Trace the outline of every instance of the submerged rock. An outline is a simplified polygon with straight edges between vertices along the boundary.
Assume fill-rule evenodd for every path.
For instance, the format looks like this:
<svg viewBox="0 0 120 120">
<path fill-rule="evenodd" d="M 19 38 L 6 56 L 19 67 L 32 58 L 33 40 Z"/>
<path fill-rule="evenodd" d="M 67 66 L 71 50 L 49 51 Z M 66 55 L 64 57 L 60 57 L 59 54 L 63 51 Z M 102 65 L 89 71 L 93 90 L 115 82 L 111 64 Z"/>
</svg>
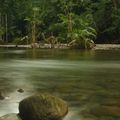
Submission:
<svg viewBox="0 0 120 120">
<path fill-rule="evenodd" d="M 105 99 L 102 103 L 102 105 L 109 106 L 119 106 L 120 108 L 120 98 L 110 98 L 112 99 L 108 98 L 110 99 Z"/>
<path fill-rule="evenodd" d="M 68 111 L 68 107 L 67 103 L 63 100 L 57 97 L 51 95 L 45 94 L 41 94 L 39 95 L 35 95 L 27 98 L 21 101 L 19 105 L 19 113 L 20 117 L 24 120 L 60 120 L 66 115 Z"/>
<path fill-rule="evenodd" d="M 10 114 L 8 114 L 4 116 L 0 117 L 0 120 L 22 120 L 19 116 L 19 115 L 12 113 Z"/>
<path fill-rule="evenodd" d="M 22 93 L 24 92 L 24 89 L 21 88 L 17 90 L 17 92 Z"/>
<path fill-rule="evenodd" d="M 1 91 L 0 92 L 0 100 L 4 100 L 5 98 L 5 97 Z"/>
<path fill-rule="evenodd" d="M 92 113 L 97 116 L 109 116 L 116 117 L 120 117 L 120 107 L 112 106 L 100 106 L 98 107 L 97 107 L 91 110 L 91 114 Z"/>
</svg>

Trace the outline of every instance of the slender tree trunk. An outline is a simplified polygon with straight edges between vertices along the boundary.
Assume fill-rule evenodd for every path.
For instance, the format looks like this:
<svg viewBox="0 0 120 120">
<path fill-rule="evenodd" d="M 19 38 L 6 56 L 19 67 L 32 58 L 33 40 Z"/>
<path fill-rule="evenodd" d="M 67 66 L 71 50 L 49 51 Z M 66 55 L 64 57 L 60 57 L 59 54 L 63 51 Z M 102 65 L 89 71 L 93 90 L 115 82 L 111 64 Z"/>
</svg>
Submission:
<svg viewBox="0 0 120 120">
<path fill-rule="evenodd" d="M 69 12 L 68 19 L 69 23 L 68 24 L 68 30 L 71 34 L 73 30 L 71 29 L 73 28 L 72 25 L 72 17 L 70 13 Z"/>
<path fill-rule="evenodd" d="M 73 40 L 73 34 L 72 36 L 73 28 L 72 21 L 72 17 L 69 11 L 68 16 L 68 34 L 70 34 L 70 41 L 68 39 L 67 43 L 68 43 L 72 40 Z"/>
<path fill-rule="evenodd" d="M 5 28 L 5 16 L 3 14 L 1 17 L 1 23 L 3 28 Z M 4 33 L 2 36 L 2 41 L 4 42 L 5 41 L 4 37 Z"/>
<path fill-rule="evenodd" d="M 35 16 L 35 10 L 34 13 L 34 20 L 32 26 L 32 40 L 33 46 L 36 41 L 36 29 Z"/>
<path fill-rule="evenodd" d="M 36 40 L 35 31 L 36 27 L 35 23 L 33 23 L 32 28 L 32 43 L 34 44 Z"/>
<path fill-rule="evenodd" d="M 0 30 L 2 26 L 2 21 L 1 20 L 2 14 L 0 12 Z M 2 36 L 0 32 L 0 40 L 2 40 Z"/>
<path fill-rule="evenodd" d="M 5 28 L 6 34 L 5 35 L 6 41 L 8 44 L 8 17 L 6 13 L 5 18 Z"/>
<path fill-rule="evenodd" d="M 113 3 L 115 8 L 117 8 L 117 6 L 118 0 L 112 0 Z"/>
<path fill-rule="evenodd" d="M 42 33 L 43 40 L 45 41 L 46 39 L 45 35 L 46 34 Z"/>
</svg>

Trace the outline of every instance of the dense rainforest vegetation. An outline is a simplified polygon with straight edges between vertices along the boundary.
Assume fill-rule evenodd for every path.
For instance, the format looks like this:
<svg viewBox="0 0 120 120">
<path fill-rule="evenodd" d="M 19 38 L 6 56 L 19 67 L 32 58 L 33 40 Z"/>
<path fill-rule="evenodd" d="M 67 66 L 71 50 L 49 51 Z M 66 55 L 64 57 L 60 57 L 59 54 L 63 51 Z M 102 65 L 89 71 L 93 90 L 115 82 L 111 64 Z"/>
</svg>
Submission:
<svg viewBox="0 0 120 120">
<path fill-rule="evenodd" d="M 25 38 L 28 38 L 27 42 L 37 42 L 50 41 L 50 39 L 54 39 L 54 42 L 66 43 L 70 43 L 74 42 L 78 44 L 84 41 L 92 40 L 96 43 L 120 43 L 120 0 L 0 0 L 0 42 L 3 43 L 8 43 L 19 42 Z"/>
</svg>

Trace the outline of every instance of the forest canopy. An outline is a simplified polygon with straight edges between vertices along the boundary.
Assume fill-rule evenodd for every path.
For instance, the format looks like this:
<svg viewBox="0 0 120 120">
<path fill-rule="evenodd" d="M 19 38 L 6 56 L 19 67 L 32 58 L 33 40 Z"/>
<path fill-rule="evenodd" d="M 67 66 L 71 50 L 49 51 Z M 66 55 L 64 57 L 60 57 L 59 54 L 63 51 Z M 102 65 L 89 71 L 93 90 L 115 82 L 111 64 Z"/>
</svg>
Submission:
<svg viewBox="0 0 120 120">
<path fill-rule="evenodd" d="M 67 43 L 72 41 L 73 40 L 91 39 L 96 43 L 120 43 L 120 1 L 118 0 L 0 0 L 0 41 L 4 43 L 11 43 L 16 41 L 26 36 L 31 39 L 35 42 L 39 42 L 43 41 L 51 36 L 54 36 L 59 42 L 63 43 Z"/>
</svg>

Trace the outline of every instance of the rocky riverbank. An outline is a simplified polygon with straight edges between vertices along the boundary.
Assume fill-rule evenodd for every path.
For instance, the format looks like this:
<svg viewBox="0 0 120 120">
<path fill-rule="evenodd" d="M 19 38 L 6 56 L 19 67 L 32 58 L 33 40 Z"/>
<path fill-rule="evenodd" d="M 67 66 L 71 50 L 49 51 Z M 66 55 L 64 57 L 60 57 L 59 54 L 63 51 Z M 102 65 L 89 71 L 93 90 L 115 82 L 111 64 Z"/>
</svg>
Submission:
<svg viewBox="0 0 120 120">
<path fill-rule="evenodd" d="M 54 47 L 50 44 L 37 44 L 37 43 L 33 45 L 29 44 L 30 45 L 0 45 L 0 48 L 34 48 L 32 47 L 36 48 L 47 49 L 53 48 Z M 67 49 L 70 47 L 66 44 L 56 44 L 55 43 L 54 48 L 63 49 Z"/>
<path fill-rule="evenodd" d="M 120 49 L 120 44 L 96 44 L 96 46 L 92 49 L 97 50 L 107 50 L 116 49 Z M 0 48 L 33 48 L 33 46 L 31 45 L 0 45 Z M 35 44 L 36 49 L 37 48 L 44 49 L 50 49 L 51 48 L 51 44 Z M 66 44 L 56 44 L 55 43 L 54 48 L 59 49 L 69 49 L 69 46 Z"/>
</svg>

